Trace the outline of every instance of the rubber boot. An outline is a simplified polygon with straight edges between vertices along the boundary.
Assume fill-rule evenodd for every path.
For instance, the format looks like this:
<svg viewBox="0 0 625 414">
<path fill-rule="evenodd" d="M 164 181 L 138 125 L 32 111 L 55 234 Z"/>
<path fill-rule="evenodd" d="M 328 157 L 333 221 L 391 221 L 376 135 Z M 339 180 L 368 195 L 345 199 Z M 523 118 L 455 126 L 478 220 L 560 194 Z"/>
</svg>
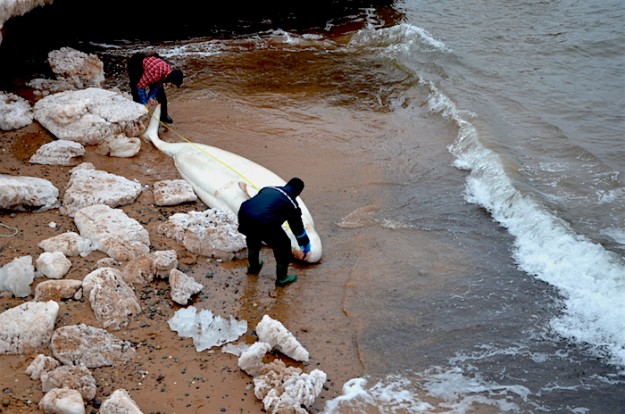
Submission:
<svg viewBox="0 0 625 414">
<path fill-rule="evenodd" d="M 276 283 L 277 286 L 284 286 L 294 282 L 297 280 L 297 276 L 294 274 L 287 274 L 288 268 L 288 263 L 277 263 L 276 270 L 276 274 L 277 278 Z"/>
<path fill-rule="evenodd" d="M 263 264 L 263 263 L 264 262 L 259 260 L 259 253 L 261 253 L 257 250 L 249 250 L 248 248 L 248 264 L 247 273 L 250 274 L 258 274 L 262 268 Z"/>
</svg>

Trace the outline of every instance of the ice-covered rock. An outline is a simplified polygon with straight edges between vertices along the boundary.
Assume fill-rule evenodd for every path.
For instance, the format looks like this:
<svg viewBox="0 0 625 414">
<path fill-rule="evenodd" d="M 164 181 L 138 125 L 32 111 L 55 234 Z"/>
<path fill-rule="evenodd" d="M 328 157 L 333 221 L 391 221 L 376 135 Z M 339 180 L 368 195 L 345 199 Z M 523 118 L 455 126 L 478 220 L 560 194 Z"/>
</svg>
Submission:
<svg viewBox="0 0 625 414">
<path fill-rule="evenodd" d="M 128 137 L 139 137 L 145 130 L 149 120 L 149 114 L 145 106 L 135 102 L 122 95 L 112 91 L 96 88 L 89 88 L 79 90 L 56 93 L 45 97 L 37 102 L 34 106 L 34 118 L 57 138 L 75 141 L 85 145 L 95 145 L 107 138 L 122 134 Z"/>
<path fill-rule="evenodd" d="M 85 257 L 89 255 L 93 250 L 91 241 L 82 237 L 77 233 L 71 231 L 43 240 L 37 246 L 46 252 L 51 252 L 60 251 L 66 256 L 80 256 Z"/>
<path fill-rule="evenodd" d="M 0 130 L 6 131 L 15 130 L 31 124 L 34 116 L 33 110 L 29 102 L 25 99 L 12 93 L 4 92 L 0 91 Z"/>
<path fill-rule="evenodd" d="M 192 296 L 198 293 L 203 289 L 203 285 L 199 283 L 192 277 L 176 269 L 172 269 L 170 274 L 169 281 L 171 289 L 171 297 L 173 301 L 181 305 L 186 305 Z"/>
<path fill-rule="evenodd" d="M 266 372 L 253 378 L 255 396 L 263 401 L 264 411 L 274 413 L 287 413 L 308 414 L 306 407 L 310 407 L 322 391 L 327 376 L 323 371 L 315 369 L 309 374 L 302 372 L 299 368 L 286 366 L 282 360 L 275 360 L 271 363 L 266 365 Z"/>
<path fill-rule="evenodd" d="M 198 200 L 198 198 L 190 184 L 186 180 L 180 179 L 175 180 L 165 180 L 154 183 L 153 188 L 154 201 L 157 206 L 170 206 L 188 202 L 193 202 Z"/>
<path fill-rule="evenodd" d="M 83 280 L 83 290 L 85 297 L 87 297 L 93 310 L 97 320 L 101 322 L 103 327 L 112 330 L 119 330 L 127 326 L 132 319 L 141 312 L 141 306 L 132 288 L 123 280 L 121 272 L 116 269 L 104 267 L 95 270 L 87 275 Z"/>
<path fill-rule="evenodd" d="M 71 175 L 68 186 L 63 197 L 63 204 L 60 209 L 60 213 L 73 217 L 77 211 L 85 207 L 101 204 L 107 205 L 113 208 L 129 204 L 135 201 L 142 191 L 142 187 L 140 183 L 136 181 L 129 180 L 124 177 L 116 175 L 103 171 L 94 169 L 92 164 L 88 163 L 83 163 L 73 169 Z"/>
<path fill-rule="evenodd" d="M 191 337 L 198 352 L 236 340 L 247 331 L 247 322 L 243 320 L 238 321 L 232 316 L 226 319 L 218 315 L 214 315 L 210 310 L 202 310 L 198 312 L 194 305 L 177 311 L 172 318 L 168 320 L 169 328 L 178 332 L 179 336 L 187 338 Z"/>
<path fill-rule="evenodd" d="M 41 178 L 22 176 L 13 176 L 0 174 L 0 209 L 24 211 L 44 211 L 49 209 L 58 207 L 59 203 L 58 199 L 59 191 L 50 181 Z"/>
<path fill-rule="evenodd" d="M 117 135 L 103 139 L 98 146 L 96 152 L 101 155 L 108 155 L 112 157 L 128 158 L 136 155 L 140 151 L 141 141 L 138 137 L 128 137 L 122 134 L 117 134 Z"/>
<path fill-rule="evenodd" d="M 263 360 L 266 355 L 272 348 L 270 344 L 263 342 L 257 341 L 242 352 L 238 360 L 238 366 L 249 375 L 253 377 L 259 375 L 264 371 L 265 363 Z"/>
<path fill-rule="evenodd" d="M 93 400 L 96 395 L 96 391 L 97 387 L 95 379 L 90 371 L 87 367 L 81 365 L 75 366 L 70 366 L 64 365 L 49 371 L 41 373 L 42 392 L 47 392 L 55 388 L 68 388 L 76 390 L 80 392 L 82 398 L 87 401 Z"/>
<path fill-rule="evenodd" d="M 35 268 L 34 268 L 31 256 L 23 256 L 14 259 L 0 268 L 0 291 L 6 291 L 10 292 L 16 297 L 27 297 L 31 292 L 31 285 L 35 276 Z"/>
<path fill-rule="evenodd" d="M 66 365 L 78 365 L 82 364 L 89 368 L 108 366 L 126 363 L 134 357 L 136 351 L 131 342 L 122 340 L 103 329 L 82 324 L 77 325 L 65 326 L 55 329 L 50 343 L 50 347 L 54 357 Z"/>
<path fill-rule="evenodd" d="M 59 251 L 54 252 L 44 252 L 37 258 L 35 263 L 36 265 L 37 273 L 52 279 L 59 279 L 66 275 L 72 265 L 71 261 L 66 258 L 65 254 Z"/>
<path fill-rule="evenodd" d="M 85 414 L 85 405 L 83 400 L 79 391 L 67 388 L 54 388 L 45 394 L 39 403 L 39 407 L 45 414 Z"/>
<path fill-rule="evenodd" d="M 42 145 L 30 158 L 29 162 L 33 164 L 56 165 L 70 166 L 78 163 L 77 158 L 82 157 L 85 153 L 85 148 L 80 143 L 67 140 L 56 140 Z"/>
<path fill-rule="evenodd" d="M 148 231 L 137 221 L 128 217 L 121 209 L 114 209 L 106 205 L 94 205 L 80 210 L 75 214 L 74 221 L 82 237 L 91 240 L 94 248 L 108 255 L 116 260 L 124 262 L 148 254 L 150 249 L 150 240 Z"/>
<path fill-rule="evenodd" d="M 129 261 L 122 269 L 122 277 L 128 283 L 135 286 L 143 286 L 153 281 L 155 277 L 163 279 L 168 278 L 171 271 L 177 267 L 178 262 L 175 250 L 165 250 L 161 251 L 155 251 L 145 255 L 141 256 Z"/>
<path fill-rule="evenodd" d="M 97 55 L 93 54 L 88 54 L 78 50 L 68 47 L 63 47 L 59 49 L 48 52 L 48 62 L 56 78 L 62 79 L 66 79 L 77 89 L 82 89 L 90 87 L 94 87 L 99 88 L 105 79 L 103 65 L 103 63 Z"/>
<path fill-rule="evenodd" d="M 260 322 L 257 324 L 256 331 L 259 341 L 267 343 L 285 355 L 293 359 L 306 362 L 309 358 L 309 353 L 292 334 L 281 322 L 274 319 L 267 315 L 264 315 Z"/>
<path fill-rule="evenodd" d="M 0 314 L 0 354 L 23 354 L 44 345 L 50 342 L 59 309 L 59 304 L 53 301 L 46 302 L 27 302 L 7 310 Z"/>
<path fill-rule="evenodd" d="M 53 300 L 59 302 L 63 300 L 72 298 L 79 300 L 82 296 L 80 290 L 82 286 L 82 280 L 65 279 L 63 280 L 49 280 L 41 282 L 35 287 L 34 300 L 37 301 L 42 301 Z"/>
<path fill-rule="evenodd" d="M 59 361 L 52 357 L 42 354 L 38 354 L 29 365 L 24 372 L 27 374 L 34 380 L 39 380 L 41 376 L 44 372 L 48 372 L 54 370 L 62 364 Z"/>
<path fill-rule="evenodd" d="M 125 389 L 118 389 L 111 394 L 102 404 L 99 411 L 100 414 L 143 414 L 139 407 Z"/>
<path fill-rule="evenodd" d="M 189 252 L 209 257 L 213 257 L 225 260 L 232 260 L 242 253 L 246 247 L 245 238 L 238 230 L 238 220 L 232 212 L 214 209 L 208 209 L 202 212 L 193 211 L 188 213 L 178 213 L 171 216 L 167 222 L 158 225 L 158 232 L 181 243 Z"/>
</svg>

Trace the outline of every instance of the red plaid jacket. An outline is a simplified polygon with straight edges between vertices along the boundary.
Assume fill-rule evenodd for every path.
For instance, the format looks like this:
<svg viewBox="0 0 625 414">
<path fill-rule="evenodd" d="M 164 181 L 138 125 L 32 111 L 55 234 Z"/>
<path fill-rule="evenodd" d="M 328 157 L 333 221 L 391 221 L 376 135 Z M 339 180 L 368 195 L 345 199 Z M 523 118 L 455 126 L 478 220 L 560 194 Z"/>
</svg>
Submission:
<svg viewBox="0 0 625 414">
<path fill-rule="evenodd" d="M 148 56 L 143 61 L 143 73 L 137 85 L 138 88 L 146 88 L 154 84 L 160 85 L 172 71 L 171 66 L 160 58 L 153 56 Z"/>
</svg>

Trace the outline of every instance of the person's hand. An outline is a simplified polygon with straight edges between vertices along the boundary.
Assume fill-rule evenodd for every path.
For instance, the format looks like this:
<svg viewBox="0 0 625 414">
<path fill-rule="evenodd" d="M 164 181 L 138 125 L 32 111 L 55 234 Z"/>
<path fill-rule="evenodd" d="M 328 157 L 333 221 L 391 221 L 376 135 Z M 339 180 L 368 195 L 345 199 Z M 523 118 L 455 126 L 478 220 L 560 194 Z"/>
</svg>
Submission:
<svg viewBox="0 0 625 414">
<path fill-rule="evenodd" d="M 306 257 L 310 251 L 311 249 L 311 245 L 309 242 L 308 244 L 304 246 L 300 246 L 302 250 L 304 258 L 305 257 Z"/>
</svg>

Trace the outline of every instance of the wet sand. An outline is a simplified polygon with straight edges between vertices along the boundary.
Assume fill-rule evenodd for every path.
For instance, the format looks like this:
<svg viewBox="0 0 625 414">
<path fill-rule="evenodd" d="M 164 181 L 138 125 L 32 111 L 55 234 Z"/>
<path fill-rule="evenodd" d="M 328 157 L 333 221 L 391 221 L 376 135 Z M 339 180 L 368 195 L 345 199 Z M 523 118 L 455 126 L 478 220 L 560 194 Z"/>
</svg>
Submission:
<svg viewBox="0 0 625 414">
<path fill-rule="evenodd" d="M 321 412 L 326 400 L 339 396 L 345 380 L 361 375 L 362 367 L 357 347 L 356 329 L 343 307 L 349 275 L 349 256 L 335 262 L 338 252 L 349 252 L 350 238 L 336 237 L 336 222 L 359 205 L 358 182 L 375 173 L 363 154 L 350 158 L 348 145 L 316 145 L 313 153 L 306 144 L 310 133 L 316 133 L 315 142 L 323 142 L 323 134 L 331 134 L 331 130 L 296 130 L 297 117 L 310 114 L 289 114 L 287 119 L 268 119 L 267 114 L 242 102 L 228 101 L 218 95 L 194 97 L 188 95 L 180 102 L 172 92 L 170 113 L 175 120 L 171 130 L 161 127 L 161 138 L 172 141 L 186 138 L 224 148 L 255 160 L 287 179 L 299 175 L 307 184 L 302 196 L 311 211 L 324 244 L 324 259 L 316 265 L 293 265 L 293 269 L 300 277 L 298 282 L 284 288 L 275 288 L 275 264 L 270 249 L 260 253 L 266 264 L 259 276 L 247 276 L 245 259 L 223 263 L 187 252 L 181 245 L 158 234 L 156 228 L 172 214 L 207 208 L 200 202 L 168 207 L 154 206 L 152 192 L 145 190 L 135 203 L 122 207 L 126 214 L 140 221 L 149 231 L 153 250 L 176 249 L 180 270 L 195 277 L 206 288 L 189 304 L 225 317 L 231 316 L 248 321 L 248 332 L 243 338 L 250 344 L 256 340 L 253 329 L 265 313 L 281 321 L 310 352 L 310 361 L 304 364 L 284 359 L 308 372 L 316 368 L 328 374 L 327 384 L 310 412 Z M 170 299 L 167 282 L 157 281 L 136 291 L 144 311 L 125 329 L 111 333 L 136 344 L 136 357 L 126 365 L 91 370 L 98 384 L 96 400 L 87 405 L 87 412 L 91 412 L 116 389 L 125 388 L 144 413 L 205 413 L 210 412 L 255 413 L 262 411 L 262 403 L 254 396 L 251 378 L 237 367 L 237 356 L 224 353 L 218 348 L 197 353 L 190 338 L 181 338 L 168 327 L 167 321 L 179 307 Z M 73 167 L 32 165 L 27 160 L 41 145 L 55 139 L 35 122 L 26 128 L 0 133 L 0 173 L 49 179 L 60 191 L 61 201 Z M 66 231 L 76 231 L 73 220 L 54 209 L 44 212 L 1 212 L 0 223 L 18 230 L 17 236 L 0 238 L 1 266 L 18 256 L 31 255 L 34 262 L 42 251 L 37 245 L 40 241 Z M 125 159 L 98 155 L 91 146 L 82 160 L 93 163 L 96 168 L 150 185 L 159 180 L 179 178 L 172 160 L 144 141 L 137 157 Z M 51 354 L 48 347 L 26 355 L 0 355 L 0 386 L 8 403 L 3 412 L 20 413 L 39 412 L 37 404 L 42 397 L 41 382 L 32 380 L 24 371 L 38 353 Z M 84 299 L 62 301 L 56 327 L 83 323 L 99 327 L 88 302 Z M 83 279 L 105 255 L 95 251 L 86 257 L 71 257 L 72 266 L 66 278 Z M 0 310 L 4 311 L 33 298 L 15 299 L 4 293 L 0 299 Z M 350 192 L 346 204 L 337 209 L 332 200 L 333 192 Z M 33 292 L 36 285 L 47 278 L 37 277 L 31 286 Z M 50 222 L 58 223 L 56 229 L 49 226 Z"/>
</svg>

